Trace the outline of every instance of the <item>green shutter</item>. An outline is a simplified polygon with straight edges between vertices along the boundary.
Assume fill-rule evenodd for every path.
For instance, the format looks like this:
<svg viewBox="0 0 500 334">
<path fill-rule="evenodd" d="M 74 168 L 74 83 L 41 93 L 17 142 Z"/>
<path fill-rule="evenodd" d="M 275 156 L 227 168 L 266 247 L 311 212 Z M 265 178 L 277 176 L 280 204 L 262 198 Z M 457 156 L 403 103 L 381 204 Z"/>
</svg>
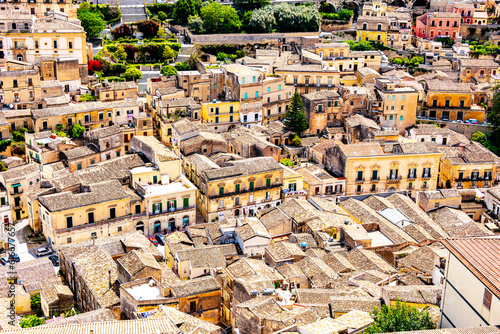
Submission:
<svg viewBox="0 0 500 334">
<path fill-rule="evenodd" d="M 254 181 L 250 181 L 250 190 L 253 190 L 254 188 Z"/>
<path fill-rule="evenodd" d="M 235 187 L 235 192 L 239 193 L 240 191 L 240 184 L 236 184 Z"/>
<path fill-rule="evenodd" d="M 176 200 L 172 201 L 174 202 L 174 209 L 177 209 L 177 201 Z"/>
<path fill-rule="evenodd" d="M 189 206 L 189 198 L 184 198 L 183 201 L 183 205 L 185 208 Z"/>
<path fill-rule="evenodd" d="M 159 203 L 160 211 L 161 213 L 162 211 L 162 202 Z"/>
<path fill-rule="evenodd" d="M 270 187 L 271 183 L 271 179 L 266 179 L 266 187 Z"/>
</svg>

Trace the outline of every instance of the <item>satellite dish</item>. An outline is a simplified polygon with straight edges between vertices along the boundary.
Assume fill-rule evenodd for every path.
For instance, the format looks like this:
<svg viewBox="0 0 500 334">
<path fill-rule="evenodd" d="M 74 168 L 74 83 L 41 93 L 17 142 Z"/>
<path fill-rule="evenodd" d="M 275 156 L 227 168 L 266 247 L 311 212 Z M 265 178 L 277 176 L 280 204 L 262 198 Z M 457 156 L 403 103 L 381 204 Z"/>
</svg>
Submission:
<svg viewBox="0 0 500 334">
<path fill-rule="evenodd" d="M 13 104 L 9 104 L 9 108 L 12 109 L 14 109 L 14 105 Z"/>
</svg>

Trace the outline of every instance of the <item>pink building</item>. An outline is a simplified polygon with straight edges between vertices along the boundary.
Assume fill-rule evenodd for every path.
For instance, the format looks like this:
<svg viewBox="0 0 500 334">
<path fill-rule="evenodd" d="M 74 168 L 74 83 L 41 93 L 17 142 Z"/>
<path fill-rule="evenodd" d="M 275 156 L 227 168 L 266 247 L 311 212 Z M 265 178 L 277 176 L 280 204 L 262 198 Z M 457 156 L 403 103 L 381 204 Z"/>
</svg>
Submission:
<svg viewBox="0 0 500 334">
<path fill-rule="evenodd" d="M 475 10 L 474 9 L 474 4 L 470 3 L 462 2 L 457 2 L 453 3 L 453 8 L 452 12 L 455 13 L 460 13 L 461 15 L 461 23 L 472 24 Z"/>
<path fill-rule="evenodd" d="M 450 37 L 454 39 L 459 36 L 461 21 L 461 13 L 437 12 L 427 13 L 417 17 L 416 23 L 415 36 L 433 40 L 438 37 Z"/>
</svg>

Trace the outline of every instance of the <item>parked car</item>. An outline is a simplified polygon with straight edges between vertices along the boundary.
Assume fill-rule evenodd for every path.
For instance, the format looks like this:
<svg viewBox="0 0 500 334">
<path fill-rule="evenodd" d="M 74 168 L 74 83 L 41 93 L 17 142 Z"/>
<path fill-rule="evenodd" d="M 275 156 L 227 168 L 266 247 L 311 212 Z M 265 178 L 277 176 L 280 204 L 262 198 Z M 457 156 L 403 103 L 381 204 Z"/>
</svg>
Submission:
<svg viewBox="0 0 500 334">
<path fill-rule="evenodd" d="M 15 254 L 10 258 L 14 259 L 15 262 L 20 262 L 20 257 L 16 254 Z"/>
<path fill-rule="evenodd" d="M 4 266 L 10 261 L 6 258 L 0 258 L 0 263 L 3 267 Z"/>
<path fill-rule="evenodd" d="M 153 244 L 154 246 L 158 246 L 158 242 L 155 238 L 151 237 L 149 238 L 148 238 Z"/>
<path fill-rule="evenodd" d="M 164 236 L 161 234 L 157 234 L 156 233 L 155 238 L 158 242 L 160 245 L 164 245 L 165 243 Z"/>
<path fill-rule="evenodd" d="M 470 123 L 473 124 L 478 124 L 478 123 L 477 119 L 469 119 Z"/>
<path fill-rule="evenodd" d="M 52 255 L 48 257 L 51 262 L 52 262 L 54 266 L 59 266 L 59 260 L 57 255 Z"/>
<path fill-rule="evenodd" d="M 36 250 L 36 255 L 39 257 L 48 255 L 52 254 L 52 250 L 50 250 L 50 249 L 46 247 L 43 247 Z"/>
</svg>

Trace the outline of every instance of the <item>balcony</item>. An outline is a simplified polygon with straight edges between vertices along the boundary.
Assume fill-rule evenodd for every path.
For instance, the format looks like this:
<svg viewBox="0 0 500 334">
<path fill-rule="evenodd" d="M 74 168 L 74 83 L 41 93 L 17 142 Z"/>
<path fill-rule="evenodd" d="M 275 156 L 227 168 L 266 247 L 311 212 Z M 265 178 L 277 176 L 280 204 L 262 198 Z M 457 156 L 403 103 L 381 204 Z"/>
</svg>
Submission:
<svg viewBox="0 0 500 334">
<path fill-rule="evenodd" d="M 431 174 L 425 174 L 421 177 L 424 179 L 430 179 L 432 177 Z"/>
<path fill-rule="evenodd" d="M 42 127 L 38 128 L 38 132 L 51 131 L 54 129 L 51 127 L 44 126 L 46 127 Z"/>
<path fill-rule="evenodd" d="M 415 180 L 417 178 L 416 175 L 408 175 L 408 180 Z"/>
<path fill-rule="evenodd" d="M 354 181 L 357 183 L 364 183 L 365 182 L 365 178 L 358 178 Z"/>
<path fill-rule="evenodd" d="M 111 219 L 107 219 L 94 222 L 95 223 L 81 225 L 72 227 L 71 228 L 67 228 L 56 230 L 55 231 L 56 234 L 60 234 L 84 229 L 93 228 L 103 225 L 120 222 L 123 222 L 130 219 L 134 219 L 146 216 L 146 213 L 141 213 L 139 214 L 129 215 Z"/>
<path fill-rule="evenodd" d="M 371 181 L 373 183 L 379 182 L 380 181 L 380 177 L 376 177 L 378 178 L 371 178 L 370 182 Z"/>
<path fill-rule="evenodd" d="M 307 194 L 308 193 L 304 190 L 295 190 L 283 189 L 282 192 L 285 197 L 300 196 L 306 196 Z"/>
<path fill-rule="evenodd" d="M 241 194 L 260 191 L 265 190 L 271 190 L 278 187 L 280 188 L 283 186 L 282 183 L 273 183 L 272 186 L 268 187 L 255 187 L 252 189 L 246 188 L 242 189 L 241 188 L 239 192 L 224 192 L 224 194 L 220 194 L 208 196 L 210 198 L 208 199 L 213 199 L 226 197 L 233 196 L 240 194 Z"/>
<path fill-rule="evenodd" d="M 402 177 L 400 176 L 396 176 L 398 177 L 387 177 L 387 182 L 390 183 L 396 183 L 401 181 L 402 179 Z"/>
<path fill-rule="evenodd" d="M 156 211 L 148 216 L 150 217 L 150 218 L 169 214 L 181 212 L 190 210 L 195 208 L 195 206 L 193 204 L 192 206 L 182 207 L 177 208 L 173 208 L 171 207 L 166 210 L 160 211 L 162 212 Z"/>
</svg>

